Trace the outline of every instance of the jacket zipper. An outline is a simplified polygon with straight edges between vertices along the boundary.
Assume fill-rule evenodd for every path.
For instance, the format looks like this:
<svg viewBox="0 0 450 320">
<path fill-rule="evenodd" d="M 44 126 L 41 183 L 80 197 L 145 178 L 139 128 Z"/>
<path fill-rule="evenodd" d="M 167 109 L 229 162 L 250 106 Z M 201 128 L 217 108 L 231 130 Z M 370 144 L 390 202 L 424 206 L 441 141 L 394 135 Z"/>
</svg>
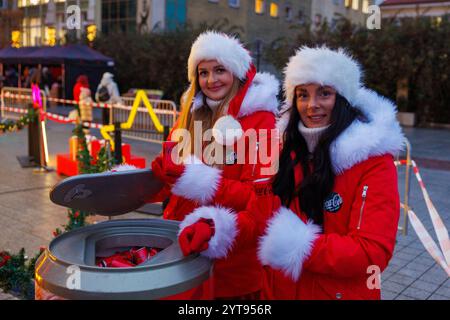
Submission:
<svg viewBox="0 0 450 320">
<path fill-rule="evenodd" d="M 260 142 L 256 142 L 256 146 L 255 150 L 256 156 L 255 163 L 253 164 L 252 171 L 252 176 L 254 176 L 254 173 L 257 160 L 258 155 L 259 143 Z"/>
<path fill-rule="evenodd" d="M 367 195 L 368 186 L 366 184 L 363 188 L 362 197 L 362 204 L 360 210 L 360 215 L 358 224 L 357 229 L 360 230 L 362 220 L 363 212 Z"/>
</svg>

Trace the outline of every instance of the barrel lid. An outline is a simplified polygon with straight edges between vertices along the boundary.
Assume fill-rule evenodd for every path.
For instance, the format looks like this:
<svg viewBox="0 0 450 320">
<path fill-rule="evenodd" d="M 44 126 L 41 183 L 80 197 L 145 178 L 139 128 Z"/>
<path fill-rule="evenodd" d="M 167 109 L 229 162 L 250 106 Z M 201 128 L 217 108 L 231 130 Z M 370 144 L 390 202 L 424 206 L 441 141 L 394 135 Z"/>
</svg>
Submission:
<svg viewBox="0 0 450 320">
<path fill-rule="evenodd" d="M 149 198 L 156 194 L 162 189 L 164 185 L 160 180 L 155 177 L 150 169 L 137 169 L 135 170 L 112 172 L 107 172 L 95 174 L 83 174 L 67 178 L 55 185 L 50 192 L 50 200 L 56 204 L 70 208 L 104 216 L 114 216 L 124 214 L 137 209 L 143 206 Z"/>
</svg>

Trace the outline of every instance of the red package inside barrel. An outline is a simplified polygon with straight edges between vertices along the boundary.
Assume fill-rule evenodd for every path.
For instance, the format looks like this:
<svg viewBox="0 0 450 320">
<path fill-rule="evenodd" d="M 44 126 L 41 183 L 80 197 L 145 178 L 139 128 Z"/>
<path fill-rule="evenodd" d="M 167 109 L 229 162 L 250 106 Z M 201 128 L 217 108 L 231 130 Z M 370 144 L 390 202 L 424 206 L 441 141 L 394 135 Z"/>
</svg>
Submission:
<svg viewBox="0 0 450 320">
<path fill-rule="evenodd" d="M 107 257 L 96 257 L 96 265 L 99 267 L 119 268 L 134 267 L 139 265 L 149 260 L 163 249 L 158 248 L 144 247 L 134 247 L 129 250 L 118 252 L 111 256 Z"/>
</svg>

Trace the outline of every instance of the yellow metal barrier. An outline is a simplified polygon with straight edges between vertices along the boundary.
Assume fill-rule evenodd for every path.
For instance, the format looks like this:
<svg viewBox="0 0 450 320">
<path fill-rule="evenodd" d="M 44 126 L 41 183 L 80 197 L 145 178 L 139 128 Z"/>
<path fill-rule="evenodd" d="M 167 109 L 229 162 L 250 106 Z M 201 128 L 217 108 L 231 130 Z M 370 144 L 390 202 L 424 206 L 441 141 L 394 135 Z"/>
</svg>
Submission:
<svg viewBox="0 0 450 320">
<path fill-rule="evenodd" d="M 114 104 L 112 110 L 111 108 L 110 124 L 117 123 L 128 123 L 130 131 L 124 130 L 122 136 L 128 138 L 136 140 L 159 143 L 163 143 L 163 135 L 156 132 L 162 132 L 162 128 L 166 126 L 172 128 L 174 125 L 177 118 L 177 110 L 174 101 L 162 100 L 148 99 L 144 92 L 139 98 L 122 97 L 123 105 Z M 154 116 L 150 114 L 150 118 L 148 105 L 150 105 Z M 161 126 L 155 125 L 155 116 Z"/>
</svg>

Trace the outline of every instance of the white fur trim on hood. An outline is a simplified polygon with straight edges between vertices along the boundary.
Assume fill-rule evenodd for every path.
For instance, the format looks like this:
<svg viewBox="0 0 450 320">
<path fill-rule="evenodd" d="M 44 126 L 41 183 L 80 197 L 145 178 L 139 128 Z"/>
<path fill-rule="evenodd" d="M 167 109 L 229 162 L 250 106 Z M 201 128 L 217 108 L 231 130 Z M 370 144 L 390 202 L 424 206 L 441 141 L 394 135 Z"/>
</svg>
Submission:
<svg viewBox="0 0 450 320">
<path fill-rule="evenodd" d="M 396 156 L 404 147 L 404 136 L 396 117 L 397 110 L 395 105 L 389 100 L 373 91 L 366 88 L 360 88 L 355 96 L 354 102 L 353 106 L 358 109 L 364 114 L 368 121 L 364 122 L 357 119 L 345 130 L 337 137 L 330 147 L 330 152 L 334 173 L 339 174 L 359 163 L 364 161 L 371 157 L 389 154 Z M 282 116 L 277 120 L 277 127 L 282 137 L 289 121 L 291 110 L 285 106 Z"/>
<path fill-rule="evenodd" d="M 356 120 L 343 132 L 337 138 L 330 147 L 330 151 L 334 172 L 339 174 L 355 165 L 364 161 L 371 157 L 389 154 L 396 156 L 403 148 L 405 139 L 396 117 L 397 110 L 395 105 L 388 99 L 379 95 L 372 90 L 361 88 L 356 95 L 354 106 L 360 110 L 368 119 L 368 123 Z"/>
<path fill-rule="evenodd" d="M 269 221 L 265 233 L 260 239 L 258 249 L 258 257 L 263 265 L 268 265 L 274 269 L 282 270 L 285 275 L 296 281 L 299 279 L 301 272 L 303 263 L 311 253 L 314 241 L 317 239 L 321 231 L 320 227 L 314 224 L 310 221 L 306 224 L 293 212 L 285 207 L 281 207 L 277 213 Z"/>
<path fill-rule="evenodd" d="M 279 100 L 278 102 L 277 96 L 279 92 L 280 83 L 275 76 L 269 73 L 257 73 L 251 84 L 243 101 L 237 117 L 240 118 L 249 115 L 258 111 L 268 111 L 278 115 Z M 191 112 L 203 106 L 204 102 L 204 98 L 203 94 L 200 90 L 195 97 L 191 108 Z"/>
<path fill-rule="evenodd" d="M 191 83 L 195 78 L 198 64 L 204 60 L 216 60 L 224 66 L 228 70 L 241 80 L 244 80 L 246 74 L 251 64 L 252 59 L 249 53 L 237 39 L 224 33 L 213 31 L 208 31 L 199 35 L 192 46 L 188 62 L 188 78 Z"/>
<path fill-rule="evenodd" d="M 214 197 L 219 187 L 222 175 L 221 170 L 209 166 L 205 164 L 199 159 L 193 155 L 191 155 L 185 159 L 184 163 L 185 165 L 185 169 L 181 176 L 176 181 L 171 190 L 173 194 L 198 202 L 203 205 L 211 201 Z"/>
<path fill-rule="evenodd" d="M 297 50 L 296 54 L 291 57 L 284 71 L 285 73 L 284 89 L 286 98 L 285 103 L 287 106 L 291 106 L 294 98 L 295 87 L 302 84 L 315 83 L 332 86 L 353 105 L 358 89 L 362 86 L 361 81 L 361 76 L 362 72 L 359 65 L 344 49 L 332 50 L 325 46 L 314 48 L 303 46 Z"/>
<path fill-rule="evenodd" d="M 215 231 L 214 235 L 210 240 L 208 244 L 208 249 L 202 252 L 201 255 L 214 259 L 225 258 L 232 247 L 238 232 L 237 227 L 237 220 L 236 213 L 229 209 L 216 206 L 209 206 L 207 207 L 200 207 L 194 210 L 191 214 L 187 215 L 180 225 L 180 229 L 179 234 L 188 226 L 198 221 L 202 218 L 208 219 L 212 219 L 214 222 Z"/>
</svg>

